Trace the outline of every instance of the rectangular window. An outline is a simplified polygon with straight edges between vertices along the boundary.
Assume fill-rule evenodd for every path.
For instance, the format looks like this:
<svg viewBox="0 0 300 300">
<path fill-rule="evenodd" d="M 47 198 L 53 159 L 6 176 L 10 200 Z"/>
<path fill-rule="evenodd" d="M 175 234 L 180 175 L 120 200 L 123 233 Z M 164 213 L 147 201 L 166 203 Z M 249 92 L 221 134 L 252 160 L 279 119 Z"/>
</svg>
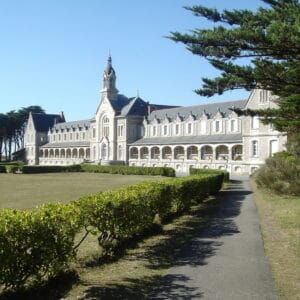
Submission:
<svg viewBox="0 0 300 300">
<path fill-rule="evenodd" d="M 166 135 L 167 135 L 167 125 L 164 125 L 163 130 L 163 134 Z"/>
<path fill-rule="evenodd" d="M 236 120 L 231 120 L 230 123 L 230 131 L 232 132 L 236 131 Z"/>
<path fill-rule="evenodd" d="M 179 124 L 176 124 L 175 127 L 175 134 L 178 135 L 179 133 Z"/>
<path fill-rule="evenodd" d="M 220 121 L 215 121 L 215 132 L 220 132 Z"/>
<path fill-rule="evenodd" d="M 153 136 L 156 136 L 156 126 L 153 126 Z"/>
<path fill-rule="evenodd" d="M 192 132 L 192 124 L 190 123 L 188 123 L 188 131 L 187 129 L 188 134 L 191 134 Z"/>
<path fill-rule="evenodd" d="M 94 127 L 92 130 L 92 137 L 95 138 L 96 136 L 96 129 Z"/>
<path fill-rule="evenodd" d="M 64 141 L 66 141 L 67 137 L 66 133 L 65 135 L 64 133 Z"/>
<path fill-rule="evenodd" d="M 72 139 L 72 133 L 70 133 L 70 142 Z"/>
<path fill-rule="evenodd" d="M 82 138 L 84 141 L 85 137 L 85 132 L 83 132 L 82 134 Z"/>
<path fill-rule="evenodd" d="M 202 134 L 206 134 L 206 122 L 202 120 L 200 123 L 200 133 Z"/>
<path fill-rule="evenodd" d="M 257 157 L 258 155 L 258 141 L 254 140 L 256 141 L 252 141 L 252 155 L 253 157 Z"/>
</svg>

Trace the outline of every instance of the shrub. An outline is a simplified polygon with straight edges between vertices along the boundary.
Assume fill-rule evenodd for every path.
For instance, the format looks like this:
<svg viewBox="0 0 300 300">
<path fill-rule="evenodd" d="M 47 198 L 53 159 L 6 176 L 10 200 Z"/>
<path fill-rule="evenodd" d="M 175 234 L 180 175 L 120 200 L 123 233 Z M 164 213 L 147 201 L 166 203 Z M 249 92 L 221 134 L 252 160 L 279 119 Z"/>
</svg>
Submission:
<svg viewBox="0 0 300 300">
<path fill-rule="evenodd" d="M 216 174 L 198 175 L 182 178 L 168 179 L 157 182 L 143 182 L 115 190 L 103 192 L 81 198 L 68 204 L 56 203 L 46 204 L 40 208 L 32 211 L 6 209 L 0 210 L 0 284 L 4 284 L 6 288 L 19 288 L 29 281 L 42 279 L 55 275 L 68 266 L 68 262 L 75 257 L 77 248 L 90 232 L 98 233 L 98 240 L 104 251 L 105 257 L 113 257 L 119 250 L 124 248 L 128 240 L 141 234 L 152 227 L 155 219 L 163 220 L 175 212 L 181 212 L 189 208 L 195 203 L 201 202 L 207 195 L 216 193 L 221 187 L 224 174 L 220 173 Z M 78 245 L 74 245 L 75 235 L 85 228 L 86 232 Z"/>
<path fill-rule="evenodd" d="M 291 155 L 286 152 L 280 152 L 275 155 L 271 158 L 267 159 L 265 165 L 260 168 L 256 173 L 255 179 L 259 187 L 269 189 L 279 194 L 296 195 L 300 195 L 300 159 L 295 157 Z"/>
<path fill-rule="evenodd" d="M 159 219 L 163 219 L 172 214 L 180 212 L 189 209 L 192 205 L 201 201 L 209 194 L 214 194 L 221 188 L 223 176 L 223 174 L 213 174 L 165 180 L 160 182 L 144 182 L 115 190 L 99 193 L 95 195 L 80 198 L 79 200 L 73 202 L 81 212 L 81 218 L 82 226 L 86 228 L 91 227 L 96 229 L 99 233 L 99 243 L 104 248 L 106 256 L 113 256 L 123 242 L 135 236 L 140 234 L 145 230 L 151 228 L 155 217 L 159 215 Z"/>
<path fill-rule="evenodd" d="M 27 165 L 22 168 L 23 173 L 29 174 L 36 173 L 44 173 L 63 172 L 78 172 L 81 170 L 81 166 L 79 165 L 60 166 L 29 166 Z"/>
<path fill-rule="evenodd" d="M 20 167 L 18 165 L 14 165 L 10 164 L 12 165 L 5 165 L 6 171 L 8 173 L 15 173 L 16 171 L 20 170 Z"/>
<path fill-rule="evenodd" d="M 155 176 L 157 175 L 171 177 L 175 177 L 175 171 L 173 168 L 165 167 L 149 167 L 127 166 L 102 166 L 94 165 L 82 164 L 81 166 L 81 170 L 85 172 L 104 173 L 116 174 L 131 175 L 151 175 Z"/>
<path fill-rule="evenodd" d="M 6 173 L 6 167 L 4 165 L 0 165 L 0 173 Z"/>
<path fill-rule="evenodd" d="M 73 249 L 74 238 L 79 229 L 77 216 L 73 206 L 64 204 L 46 204 L 40 209 L 33 211 L 28 211 L 8 209 L 4 209 L 0 211 L 0 282 L 7 287 L 18 288 L 31 279 L 39 280 L 45 276 L 56 274 L 66 266 L 69 260 L 73 257 L 75 253 Z"/>
<path fill-rule="evenodd" d="M 224 170 L 214 169 L 203 169 L 191 168 L 190 171 L 190 175 L 194 175 L 209 174 L 219 174 L 223 173 L 224 175 L 224 181 L 229 181 L 229 172 Z"/>
</svg>

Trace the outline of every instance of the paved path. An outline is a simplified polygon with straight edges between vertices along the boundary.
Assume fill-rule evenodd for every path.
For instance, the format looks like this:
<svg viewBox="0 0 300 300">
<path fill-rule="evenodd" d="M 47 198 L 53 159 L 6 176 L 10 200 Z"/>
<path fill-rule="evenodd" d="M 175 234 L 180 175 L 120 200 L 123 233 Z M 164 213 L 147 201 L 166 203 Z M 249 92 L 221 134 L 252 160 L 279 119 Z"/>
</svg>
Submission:
<svg viewBox="0 0 300 300">
<path fill-rule="evenodd" d="M 158 287 L 154 291 L 151 299 L 213 299 L 232 300 L 239 299 L 243 300 L 254 299 L 278 299 L 275 290 L 268 263 L 266 259 L 255 205 L 248 178 L 236 177 L 231 190 L 223 192 L 224 201 L 209 223 L 208 227 L 201 231 L 182 253 L 175 266 L 171 268 Z"/>
</svg>

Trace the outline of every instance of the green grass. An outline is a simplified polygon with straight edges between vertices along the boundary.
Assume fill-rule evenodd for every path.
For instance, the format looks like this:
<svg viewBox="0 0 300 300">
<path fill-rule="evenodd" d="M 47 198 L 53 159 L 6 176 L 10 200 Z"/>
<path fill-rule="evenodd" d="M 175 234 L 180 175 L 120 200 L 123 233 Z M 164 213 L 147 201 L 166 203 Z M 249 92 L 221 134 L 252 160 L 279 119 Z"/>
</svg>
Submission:
<svg viewBox="0 0 300 300">
<path fill-rule="evenodd" d="M 264 190 L 258 190 L 253 182 L 253 188 L 255 193 L 256 203 L 261 223 L 266 252 L 278 290 L 281 299 L 288 300 L 293 300 L 300 299 L 300 197 L 284 196 L 275 195 Z"/>
<path fill-rule="evenodd" d="M 151 181 L 163 179 L 156 176 L 118 175 L 95 173 L 58 173 L 36 174 L 0 174 L 0 208 L 8 208 L 31 209 L 38 205 L 49 202 L 68 202 L 72 200 L 75 200 L 84 195 L 95 193 L 101 191 L 113 189 L 123 186 L 132 184 L 137 182 L 151 180 Z"/>
</svg>

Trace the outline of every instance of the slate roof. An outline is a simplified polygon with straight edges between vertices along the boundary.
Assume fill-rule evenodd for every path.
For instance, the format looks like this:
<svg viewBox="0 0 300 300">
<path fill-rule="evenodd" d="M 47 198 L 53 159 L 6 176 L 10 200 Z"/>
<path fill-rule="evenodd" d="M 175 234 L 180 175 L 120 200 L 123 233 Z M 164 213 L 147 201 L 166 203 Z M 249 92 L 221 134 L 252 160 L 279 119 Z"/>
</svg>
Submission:
<svg viewBox="0 0 300 300">
<path fill-rule="evenodd" d="M 205 144 L 218 143 L 216 144 L 225 143 L 242 143 L 242 134 L 219 134 L 217 135 L 209 135 L 189 136 L 167 137 L 159 137 L 143 138 L 136 141 L 130 144 L 131 146 L 148 145 L 166 145 L 189 144 Z"/>
<path fill-rule="evenodd" d="M 48 143 L 40 147 L 43 148 L 60 148 L 77 147 L 88 147 L 90 146 L 90 142 L 86 141 L 72 141 L 68 142 L 62 142 L 52 143 Z"/>
<path fill-rule="evenodd" d="M 134 97 L 136 98 L 131 98 L 129 103 L 125 106 L 123 108 L 120 115 L 125 117 L 126 116 L 132 115 L 139 116 L 146 116 L 148 113 L 148 103 L 138 97 Z"/>
<path fill-rule="evenodd" d="M 83 128 L 84 127 L 90 127 L 90 124 L 91 120 L 89 119 L 85 120 L 83 120 L 67 122 L 55 124 L 53 127 L 53 129 L 57 130 L 64 129 L 70 129 L 79 127 Z"/>
<path fill-rule="evenodd" d="M 206 104 L 180 107 L 165 109 L 156 110 L 152 111 L 148 118 L 149 121 L 152 121 L 155 117 L 159 120 L 163 120 L 166 116 L 172 120 L 176 118 L 179 115 L 184 121 L 191 113 L 198 119 L 204 111 L 210 119 L 219 111 L 226 117 L 233 112 L 228 109 L 233 107 L 240 108 L 244 108 L 248 100 L 236 100 L 238 101 L 221 102 Z"/>
<path fill-rule="evenodd" d="M 113 101 L 110 101 L 111 104 L 113 108 L 117 113 L 118 114 L 120 113 L 124 106 L 128 105 L 130 101 L 130 99 L 129 99 L 125 96 L 121 94 L 118 94 L 117 97 L 117 99 Z"/>
<path fill-rule="evenodd" d="M 48 114 L 36 113 L 32 113 L 32 117 L 35 129 L 39 132 L 46 132 L 57 122 L 64 122 L 65 120 L 60 115 L 56 114 Z"/>
</svg>

